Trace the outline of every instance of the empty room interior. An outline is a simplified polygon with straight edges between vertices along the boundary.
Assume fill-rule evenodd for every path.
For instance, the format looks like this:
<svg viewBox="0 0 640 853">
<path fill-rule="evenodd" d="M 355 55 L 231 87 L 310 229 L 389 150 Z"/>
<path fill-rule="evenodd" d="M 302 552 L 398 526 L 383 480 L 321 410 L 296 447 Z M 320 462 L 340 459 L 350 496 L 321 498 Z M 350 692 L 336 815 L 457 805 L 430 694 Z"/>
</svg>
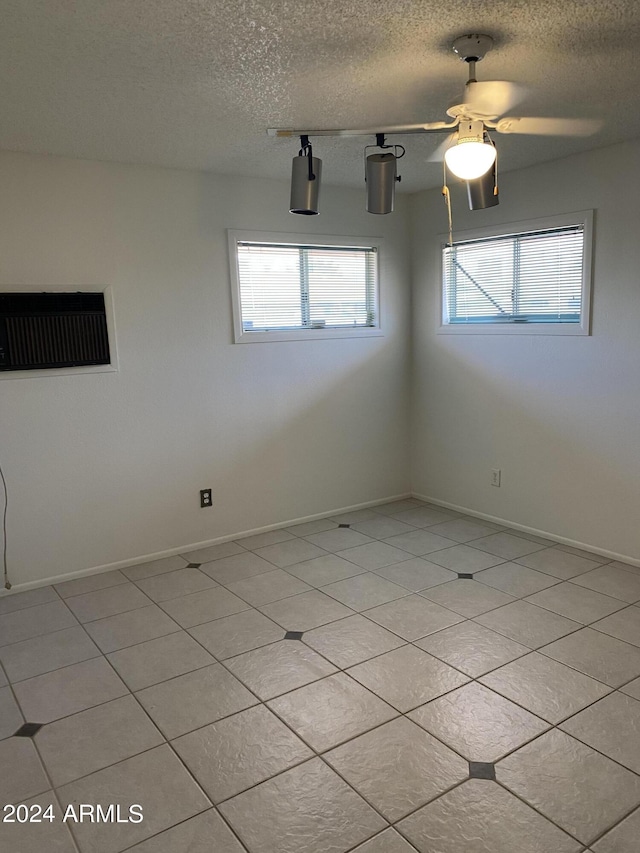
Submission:
<svg viewBox="0 0 640 853">
<path fill-rule="evenodd" d="M 640 278 L 640 11 L 630 0 L 468 3 L 375 3 L 191 0 L 4 0 L 0 47 L 0 850 L 15 853 L 636 853 L 640 847 Z"/>
</svg>

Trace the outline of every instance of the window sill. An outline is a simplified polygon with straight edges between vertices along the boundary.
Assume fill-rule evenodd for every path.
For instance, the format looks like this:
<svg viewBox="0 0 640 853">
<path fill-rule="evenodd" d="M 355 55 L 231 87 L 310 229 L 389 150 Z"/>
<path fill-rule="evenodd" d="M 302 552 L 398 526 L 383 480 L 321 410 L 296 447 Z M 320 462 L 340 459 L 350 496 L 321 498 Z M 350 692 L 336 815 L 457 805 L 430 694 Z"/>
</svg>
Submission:
<svg viewBox="0 0 640 853">
<path fill-rule="evenodd" d="M 343 338 L 355 338 L 378 337 L 383 336 L 383 331 L 379 328 L 358 328 L 354 329 L 346 328 L 326 329 L 315 329 L 260 331 L 253 332 L 249 331 L 235 332 L 235 343 L 266 343 L 273 342 L 321 340 Z"/>
</svg>

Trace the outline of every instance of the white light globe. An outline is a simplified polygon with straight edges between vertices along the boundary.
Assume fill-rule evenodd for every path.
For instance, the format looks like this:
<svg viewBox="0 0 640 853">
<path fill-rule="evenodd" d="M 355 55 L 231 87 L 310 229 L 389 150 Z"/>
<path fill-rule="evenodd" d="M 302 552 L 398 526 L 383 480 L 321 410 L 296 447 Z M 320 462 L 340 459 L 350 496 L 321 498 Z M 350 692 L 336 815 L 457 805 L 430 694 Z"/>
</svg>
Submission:
<svg viewBox="0 0 640 853">
<path fill-rule="evenodd" d="M 478 141 L 462 141 L 447 149 L 445 153 L 445 162 L 449 170 L 456 176 L 465 180 L 473 180 L 482 176 L 491 168 L 496 158 L 496 149 L 490 144 Z"/>
</svg>

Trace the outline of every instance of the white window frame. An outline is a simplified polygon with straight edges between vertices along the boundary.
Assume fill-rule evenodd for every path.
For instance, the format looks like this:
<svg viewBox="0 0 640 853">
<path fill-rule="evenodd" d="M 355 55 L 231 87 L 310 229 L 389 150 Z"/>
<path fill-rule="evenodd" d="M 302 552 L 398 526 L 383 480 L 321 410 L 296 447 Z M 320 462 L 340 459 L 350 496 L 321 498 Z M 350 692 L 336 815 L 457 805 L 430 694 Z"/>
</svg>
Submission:
<svg viewBox="0 0 640 853">
<path fill-rule="evenodd" d="M 575 225 L 582 225 L 584 230 L 583 251 L 583 266 L 581 300 L 581 318 L 579 323 L 549 323 L 530 321 L 526 323 L 455 323 L 449 324 L 445 322 L 445 307 L 443 250 L 448 244 L 448 235 L 440 235 L 439 268 L 439 323 L 437 332 L 441 334 L 468 335 L 544 335 L 583 336 L 591 334 L 590 320 L 591 316 L 593 211 L 587 210 L 576 212 L 458 232 L 454 237 L 454 243 L 498 236 L 506 236 Z"/>
<path fill-rule="evenodd" d="M 349 237 L 333 235 L 325 235 L 239 230 L 230 230 L 228 232 L 229 259 L 235 343 L 258 343 L 288 341 L 315 340 L 382 336 L 380 296 L 380 271 L 382 263 L 382 237 Z M 270 243 L 309 246 L 344 246 L 362 248 L 375 248 L 377 252 L 377 259 L 374 289 L 376 312 L 376 325 L 371 327 L 302 329 L 263 331 L 247 331 L 243 329 L 241 307 L 240 284 L 238 265 L 237 244 L 243 242 Z"/>
</svg>

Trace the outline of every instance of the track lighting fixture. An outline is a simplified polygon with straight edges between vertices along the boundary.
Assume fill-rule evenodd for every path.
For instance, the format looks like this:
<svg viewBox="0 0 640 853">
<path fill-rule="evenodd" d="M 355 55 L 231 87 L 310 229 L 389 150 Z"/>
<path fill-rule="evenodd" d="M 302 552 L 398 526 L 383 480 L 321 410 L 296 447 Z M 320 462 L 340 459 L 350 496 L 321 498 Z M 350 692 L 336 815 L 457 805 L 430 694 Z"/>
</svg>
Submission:
<svg viewBox="0 0 640 853">
<path fill-rule="evenodd" d="M 290 204 L 290 212 L 294 214 L 309 215 L 315 215 L 319 213 L 318 204 L 322 165 L 322 161 L 312 155 L 312 146 L 307 135 L 301 135 L 300 140 L 301 146 L 298 156 L 293 158 L 292 165 Z"/>
<path fill-rule="evenodd" d="M 478 120 L 470 121 L 460 121 L 454 144 L 446 150 L 444 157 L 447 167 L 455 176 L 467 180 L 473 180 L 480 177 L 490 170 L 496 158 L 496 149 L 488 139 L 485 142 L 484 123 Z"/>
<path fill-rule="evenodd" d="M 366 210 L 370 213 L 377 214 L 388 214 L 394 210 L 395 183 L 400 181 L 401 177 L 397 175 L 397 160 L 405 154 L 404 146 L 397 145 L 392 146 L 385 144 L 385 135 L 379 132 L 376 136 L 376 146 L 365 146 L 365 155 L 369 148 L 381 148 L 383 152 L 365 156 L 365 179 L 367 190 Z"/>
</svg>

